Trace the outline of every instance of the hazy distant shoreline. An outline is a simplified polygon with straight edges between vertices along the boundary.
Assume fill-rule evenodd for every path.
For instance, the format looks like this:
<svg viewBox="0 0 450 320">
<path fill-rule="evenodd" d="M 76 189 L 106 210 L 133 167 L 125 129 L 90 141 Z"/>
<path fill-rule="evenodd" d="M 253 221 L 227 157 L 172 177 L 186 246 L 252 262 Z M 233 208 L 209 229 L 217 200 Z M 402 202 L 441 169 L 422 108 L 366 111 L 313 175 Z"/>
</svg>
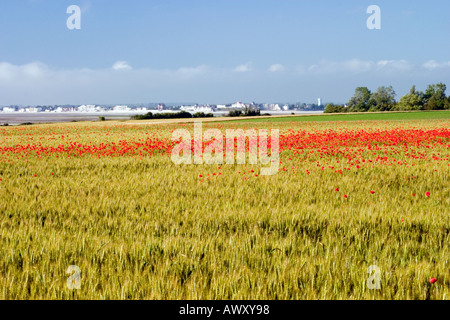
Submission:
<svg viewBox="0 0 450 320">
<path fill-rule="evenodd" d="M 6 113 L 0 112 L 0 126 L 5 124 L 12 125 L 18 125 L 24 123 L 56 123 L 78 121 L 98 121 L 101 116 L 105 117 L 108 120 L 129 120 L 131 116 L 136 115 L 136 112 L 132 113 L 128 112 L 125 113 L 113 112 L 83 113 L 77 112 L 47 113 L 43 112 L 41 113 L 20 113 L 16 112 L 12 113 Z M 261 113 L 269 113 L 273 115 L 288 115 L 292 113 L 299 114 L 322 114 L 324 111 L 266 111 L 262 110 Z M 227 115 L 227 112 L 213 112 L 215 117 Z M 158 113 L 156 110 L 150 110 L 147 112 Z M 165 112 L 172 112 L 170 111 L 162 111 Z M 146 112 L 142 112 L 143 115 Z"/>
</svg>

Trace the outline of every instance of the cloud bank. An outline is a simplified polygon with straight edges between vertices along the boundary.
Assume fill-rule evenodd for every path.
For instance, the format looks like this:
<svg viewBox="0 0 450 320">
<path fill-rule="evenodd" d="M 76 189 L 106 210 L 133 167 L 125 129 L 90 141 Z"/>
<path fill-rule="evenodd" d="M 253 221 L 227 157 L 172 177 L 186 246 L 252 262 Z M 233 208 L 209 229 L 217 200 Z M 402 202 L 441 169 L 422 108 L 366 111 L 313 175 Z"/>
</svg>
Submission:
<svg viewBox="0 0 450 320">
<path fill-rule="evenodd" d="M 408 90 L 415 83 L 418 87 L 432 83 L 449 81 L 450 61 L 441 61 L 429 60 L 417 66 L 405 60 L 384 60 L 374 61 L 355 59 L 341 61 L 323 60 L 311 65 L 288 65 L 277 63 L 257 67 L 250 62 L 229 68 L 203 65 L 173 69 L 133 68 L 130 63 L 124 60 L 118 61 L 108 68 L 100 69 L 81 68 L 73 69 L 57 69 L 38 61 L 17 65 L 7 62 L 0 62 L 0 105 L 21 104 L 73 104 L 94 103 L 98 104 L 115 103 L 163 102 L 178 102 L 189 101 L 203 103 L 227 103 L 240 100 L 247 101 L 314 101 L 319 97 L 328 97 L 329 101 L 341 102 L 348 101 L 356 86 L 368 86 L 393 85 L 397 92 Z"/>
</svg>

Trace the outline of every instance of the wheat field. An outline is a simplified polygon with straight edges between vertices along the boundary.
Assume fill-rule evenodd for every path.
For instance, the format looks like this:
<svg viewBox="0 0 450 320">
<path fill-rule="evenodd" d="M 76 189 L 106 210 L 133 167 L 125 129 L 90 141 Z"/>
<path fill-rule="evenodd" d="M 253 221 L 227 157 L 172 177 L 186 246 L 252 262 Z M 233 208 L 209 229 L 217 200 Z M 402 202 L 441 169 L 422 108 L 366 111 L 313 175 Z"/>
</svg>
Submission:
<svg viewBox="0 0 450 320">
<path fill-rule="evenodd" d="M 450 119 L 435 120 L 383 121 L 348 121 L 309 122 L 293 121 L 203 123 L 204 129 L 257 128 L 280 129 L 280 172 L 271 176 L 260 176 L 261 165 L 175 165 L 170 157 L 172 131 L 179 128 L 194 129 L 190 123 L 141 124 L 130 122 L 94 122 L 0 127 L 0 299 L 212 299 L 216 300 L 231 299 L 418 299 L 445 300 L 450 298 L 450 210 L 449 189 Z M 69 266 L 78 266 L 80 273 L 79 290 L 68 286 Z M 369 266 L 378 266 L 379 289 L 368 288 Z"/>
</svg>

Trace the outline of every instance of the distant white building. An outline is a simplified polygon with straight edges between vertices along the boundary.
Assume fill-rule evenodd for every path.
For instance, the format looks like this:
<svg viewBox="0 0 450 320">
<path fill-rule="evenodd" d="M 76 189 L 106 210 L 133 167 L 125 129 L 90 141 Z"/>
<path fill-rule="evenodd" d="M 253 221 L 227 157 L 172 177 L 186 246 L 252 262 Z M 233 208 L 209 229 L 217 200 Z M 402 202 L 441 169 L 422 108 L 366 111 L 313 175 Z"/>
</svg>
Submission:
<svg viewBox="0 0 450 320">
<path fill-rule="evenodd" d="M 234 109 L 245 109 L 246 107 L 246 105 L 241 102 L 237 102 L 233 104 L 232 104 L 231 108 Z"/>
<path fill-rule="evenodd" d="M 184 106 L 180 107 L 180 110 L 192 113 L 201 112 L 207 113 L 211 113 L 213 112 L 212 108 L 205 106 L 200 106 L 197 105 L 193 106 Z"/>
<path fill-rule="evenodd" d="M 82 105 L 77 108 L 78 113 L 79 112 L 91 112 L 89 113 L 101 112 L 105 111 L 103 107 L 98 106 L 94 105 Z"/>
<path fill-rule="evenodd" d="M 78 111 L 81 112 L 96 112 L 96 106 L 94 105 L 82 105 L 78 107 Z"/>
<path fill-rule="evenodd" d="M 281 108 L 279 104 L 266 104 L 268 103 L 262 105 L 262 107 L 263 110 L 277 111 L 281 111 Z"/>
<path fill-rule="evenodd" d="M 321 98 L 318 98 L 318 106 L 321 106 L 322 104 Z"/>
<path fill-rule="evenodd" d="M 272 111 L 281 111 L 281 109 L 279 105 L 280 104 L 269 104 L 268 109 Z"/>
<path fill-rule="evenodd" d="M 116 105 L 118 106 L 113 107 L 113 111 L 118 112 L 128 112 L 132 110 L 127 106 L 121 105 L 123 106 L 119 105 Z"/>
<path fill-rule="evenodd" d="M 217 105 L 216 108 L 218 111 L 227 111 L 228 107 L 225 105 Z"/>
<path fill-rule="evenodd" d="M 34 113 L 41 112 L 42 110 L 42 108 L 38 107 L 29 107 L 31 108 L 27 108 L 26 107 L 25 112 Z"/>
<path fill-rule="evenodd" d="M 3 110 L 3 112 L 8 113 L 15 112 L 15 108 L 8 107 L 4 107 Z"/>
</svg>

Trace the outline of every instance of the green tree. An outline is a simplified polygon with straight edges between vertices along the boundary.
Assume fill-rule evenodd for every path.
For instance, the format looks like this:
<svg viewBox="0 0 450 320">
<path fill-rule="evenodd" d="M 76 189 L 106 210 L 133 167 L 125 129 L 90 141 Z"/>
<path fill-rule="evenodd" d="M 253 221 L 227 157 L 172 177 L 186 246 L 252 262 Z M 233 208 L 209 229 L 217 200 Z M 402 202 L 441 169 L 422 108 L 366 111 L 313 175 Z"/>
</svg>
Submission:
<svg viewBox="0 0 450 320">
<path fill-rule="evenodd" d="M 335 113 L 336 111 L 335 105 L 331 103 L 328 103 L 325 108 L 324 111 L 324 113 Z"/>
<path fill-rule="evenodd" d="M 423 94 L 422 92 L 417 92 L 415 86 L 413 86 L 410 91 L 410 93 L 402 97 L 396 107 L 395 110 L 403 111 L 414 110 L 423 110 L 424 107 Z"/>
<path fill-rule="evenodd" d="M 342 113 L 347 111 L 345 107 L 341 105 L 336 105 L 332 103 L 328 103 L 325 108 L 324 111 L 324 113 Z"/>
<path fill-rule="evenodd" d="M 231 110 L 230 112 L 229 110 L 228 117 L 238 117 L 242 115 L 242 111 L 238 110 Z"/>
<path fill-rule="evenodd" d="M 443 110 L 445 106 L 446 95 L 445 93 L 446 89 L 446 85 L 442 83 L 437 83 L 439 84 L 429 85 L 426 91 L 424 96 L 425 100 L 424 107 L 425 110 Z"/>
<path fill-rule="evenodd" d="M 393 109 L 396 103 L 395 98 L 396 94 L 392 86 L 386 87 L 381 85 L 376 92 L 372 94 L 368 102 L 368 105 L 371 111 L 389 111 Z"/>
<path fill-rule="evenodd" d="M 450 110 L 450 96 L 448 97 L 447 97 L 444 107 L 446 110 Z"/>
<path fill-rule="evenodd" d="M 371 97 L 371 93 L 369 89 L 366 87 L 359 87 L 355 89 L 355 92 L 353 96 L 349 101 L 348 103 L 349 111 L 354 112 L 363 112 L 368 111 L 369 107 L 368 103 Z"/>
<path fill-rule="evenodd" d="M 258 109 L 250 107 L 245 107 L 243 114 L 245 116 L 259 116 L 261 115 L 259 107 Z"/>
</svg>

